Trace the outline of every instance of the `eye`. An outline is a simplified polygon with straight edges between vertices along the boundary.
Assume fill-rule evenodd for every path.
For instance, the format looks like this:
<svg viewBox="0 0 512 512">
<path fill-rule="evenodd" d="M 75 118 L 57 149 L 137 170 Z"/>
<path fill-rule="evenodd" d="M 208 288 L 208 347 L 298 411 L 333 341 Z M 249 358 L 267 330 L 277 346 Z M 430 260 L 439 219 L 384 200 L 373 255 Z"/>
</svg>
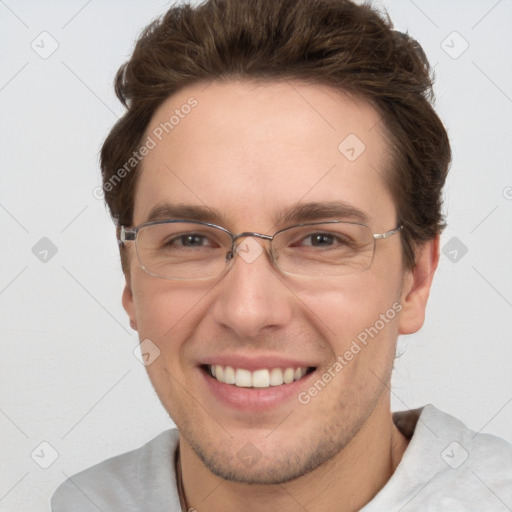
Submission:
<svg viewBox="0 0 512 512">
<path fill-rule="evenodd" d="M 332 235 L 324 233 L 316 233 L 307 236 L 304 240 L 310 242 L 304 245 L 320 246 L 331 245 L 335 242 L 335 237 Z"/>
<path fill-rule="evenodd" d="M 195 234 L 191 232 L 190 234 L 186 234 L 176 237 L 168 242 L 169 245 L 175 244 L 180 245 L 187 247 L 191 247 L 209 245 L 207 244 L 208 240 L 204 235 Z"/>
<path fill-rule="evenodd" d="M 161 244 L 162 247 L 170 249 L 191 248 L 201 248 L 214 247 L 219 245 L 210 237 L 199 233 L 190 232 L 166 237 Z"/>
<path fill-rule="evenodd" d="M 321 232 L 317 232 L 308 234 L 300 240 L 298 245 L 317 247 L 330 247 L 338 245 L 346 246 L 344 245 L 350 245 L 350 239 L 342 234 L 338 233 Z"/>
</svg>

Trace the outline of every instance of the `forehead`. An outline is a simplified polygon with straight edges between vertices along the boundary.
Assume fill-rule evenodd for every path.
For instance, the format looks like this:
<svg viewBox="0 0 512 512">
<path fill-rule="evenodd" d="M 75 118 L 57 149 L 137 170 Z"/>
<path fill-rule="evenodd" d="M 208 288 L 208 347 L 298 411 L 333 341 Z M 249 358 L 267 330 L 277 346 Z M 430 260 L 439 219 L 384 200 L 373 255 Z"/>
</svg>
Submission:
<svg viewBox="0 0 512 512">
<path fill-rule="evenodd" d="M 303 203 L 324 203 L 341 202 L 358 209 L 371 220 L 394 216 L 394 206 L 385 182 L 389 156 L 379 115 L 368 103 L 341 93 L 329 87 L 288 81 L 259 83 L 243 81 L 194 84 L 169 97 L 154 114 L 143 139 L 151 148 L 142 161 L 135 197 L 134 224 L 145 222 L 155 209 L 167 203 L 174 205 L 195 205 L 209 208 L 229 227 L 250 223 L 242 228 L 256 229 L 255 223 L 274 226 L 278 218 L 286 218 L 286 211 Z"/>
</svg>

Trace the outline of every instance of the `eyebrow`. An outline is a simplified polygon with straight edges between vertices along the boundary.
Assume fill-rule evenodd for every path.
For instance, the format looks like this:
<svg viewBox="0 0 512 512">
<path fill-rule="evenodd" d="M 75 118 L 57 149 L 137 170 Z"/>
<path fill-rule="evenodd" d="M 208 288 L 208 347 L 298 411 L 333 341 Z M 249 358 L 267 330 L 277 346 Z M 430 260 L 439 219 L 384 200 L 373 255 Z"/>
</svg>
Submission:
<svg viewBox="0 0 512 512">
<path fill-rule="evenodd" d="M 177 219 L 214 223 L 218 223 L 222 222 L 222 215 L 216 210 L 212 208 L 200 205 L 184 204 L 161 203 L 152 208 L 147 218 L 146 222 L 150 222 L 162 220 Z"/>
<path fill-rule="evenodd" d="M 300 203 L 288 208 L 282 209 L 276 216 L 275 221 L 277 225 L 297 224 L 331 219 L 350 220 L 365 223 L 369 222 L 369 216 L 363 211 L 343 201 L 331 201 L 327 202 L 316 202 Z M 227 223 L 221 212 L 213 208 L 201 205 L 183 204 L 173 204 L 165 202 L 154 206 L 149 213 L 146 222 L 150 222 L 162 220 L 179 219 L 211 223 L 225 226 Z"/>
<path fill-rule="evenodd" d="M 300 203 L 287 210 L 282 210 L 277 218 L 279 223 L 285 224 L 294 223 L 301 223 L 331 219 L 352 220 L 365 223 L 369 221 L 369 216 L 363 211 L 343 201 L 331 201 L 329 202 L 318 202 Z"/>
</svg>

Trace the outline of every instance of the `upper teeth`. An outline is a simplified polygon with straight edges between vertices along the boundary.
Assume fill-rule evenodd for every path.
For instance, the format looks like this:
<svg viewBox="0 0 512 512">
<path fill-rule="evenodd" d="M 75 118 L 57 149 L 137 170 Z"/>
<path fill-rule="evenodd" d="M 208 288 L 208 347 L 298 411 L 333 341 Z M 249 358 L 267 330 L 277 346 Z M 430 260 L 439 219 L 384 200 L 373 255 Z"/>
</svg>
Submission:
<svg viewBox="0 0 512 512">
<path fill-rule="evenodd" d="M 236 369 L 230 366 L 212 365 L 208 367 L 210 374 L 220 382 L 227 384 L 232 384 L 241 387 L 251 387 L 266 388 L 270 386 L 277 386 L 290 383 L 303 377 L 307 371 L 307 367 L 301 367 L 295 368 L 291 367 L 283 369 L 279 368 L 265 369 L 260 369 L 253 372 L 240 368 Z"/>
</svg>

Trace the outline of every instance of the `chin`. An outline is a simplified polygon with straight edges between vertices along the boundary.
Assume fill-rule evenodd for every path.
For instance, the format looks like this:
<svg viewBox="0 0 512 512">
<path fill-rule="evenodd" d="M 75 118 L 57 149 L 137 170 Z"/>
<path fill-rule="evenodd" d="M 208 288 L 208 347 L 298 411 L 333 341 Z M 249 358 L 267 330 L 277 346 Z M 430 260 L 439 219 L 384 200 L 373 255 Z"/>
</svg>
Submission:
<svg viewBox="0 0 512 512">
<path fill-rule="evenodd" d="M 272 485 L 284 484 L 304 476 L 326 463 L 341 452 L 356 432 L 342 431 L 333 432 L 329 425 L 325 427 L 314 436 L 310 433 L 295 434 L 287 433 L 284 439 L 276 436 L 272 441 L 272 435 L 267 432 L 263 435 L 257 436 L 246 435 L 215 442 L 208 442 L 203 438 L 199 442 L 197 437 L 192 441 L 187 440 L 197 456 L 208 470 L 220 478 L 228 481 L 247 484 Z"/>
</svg>

